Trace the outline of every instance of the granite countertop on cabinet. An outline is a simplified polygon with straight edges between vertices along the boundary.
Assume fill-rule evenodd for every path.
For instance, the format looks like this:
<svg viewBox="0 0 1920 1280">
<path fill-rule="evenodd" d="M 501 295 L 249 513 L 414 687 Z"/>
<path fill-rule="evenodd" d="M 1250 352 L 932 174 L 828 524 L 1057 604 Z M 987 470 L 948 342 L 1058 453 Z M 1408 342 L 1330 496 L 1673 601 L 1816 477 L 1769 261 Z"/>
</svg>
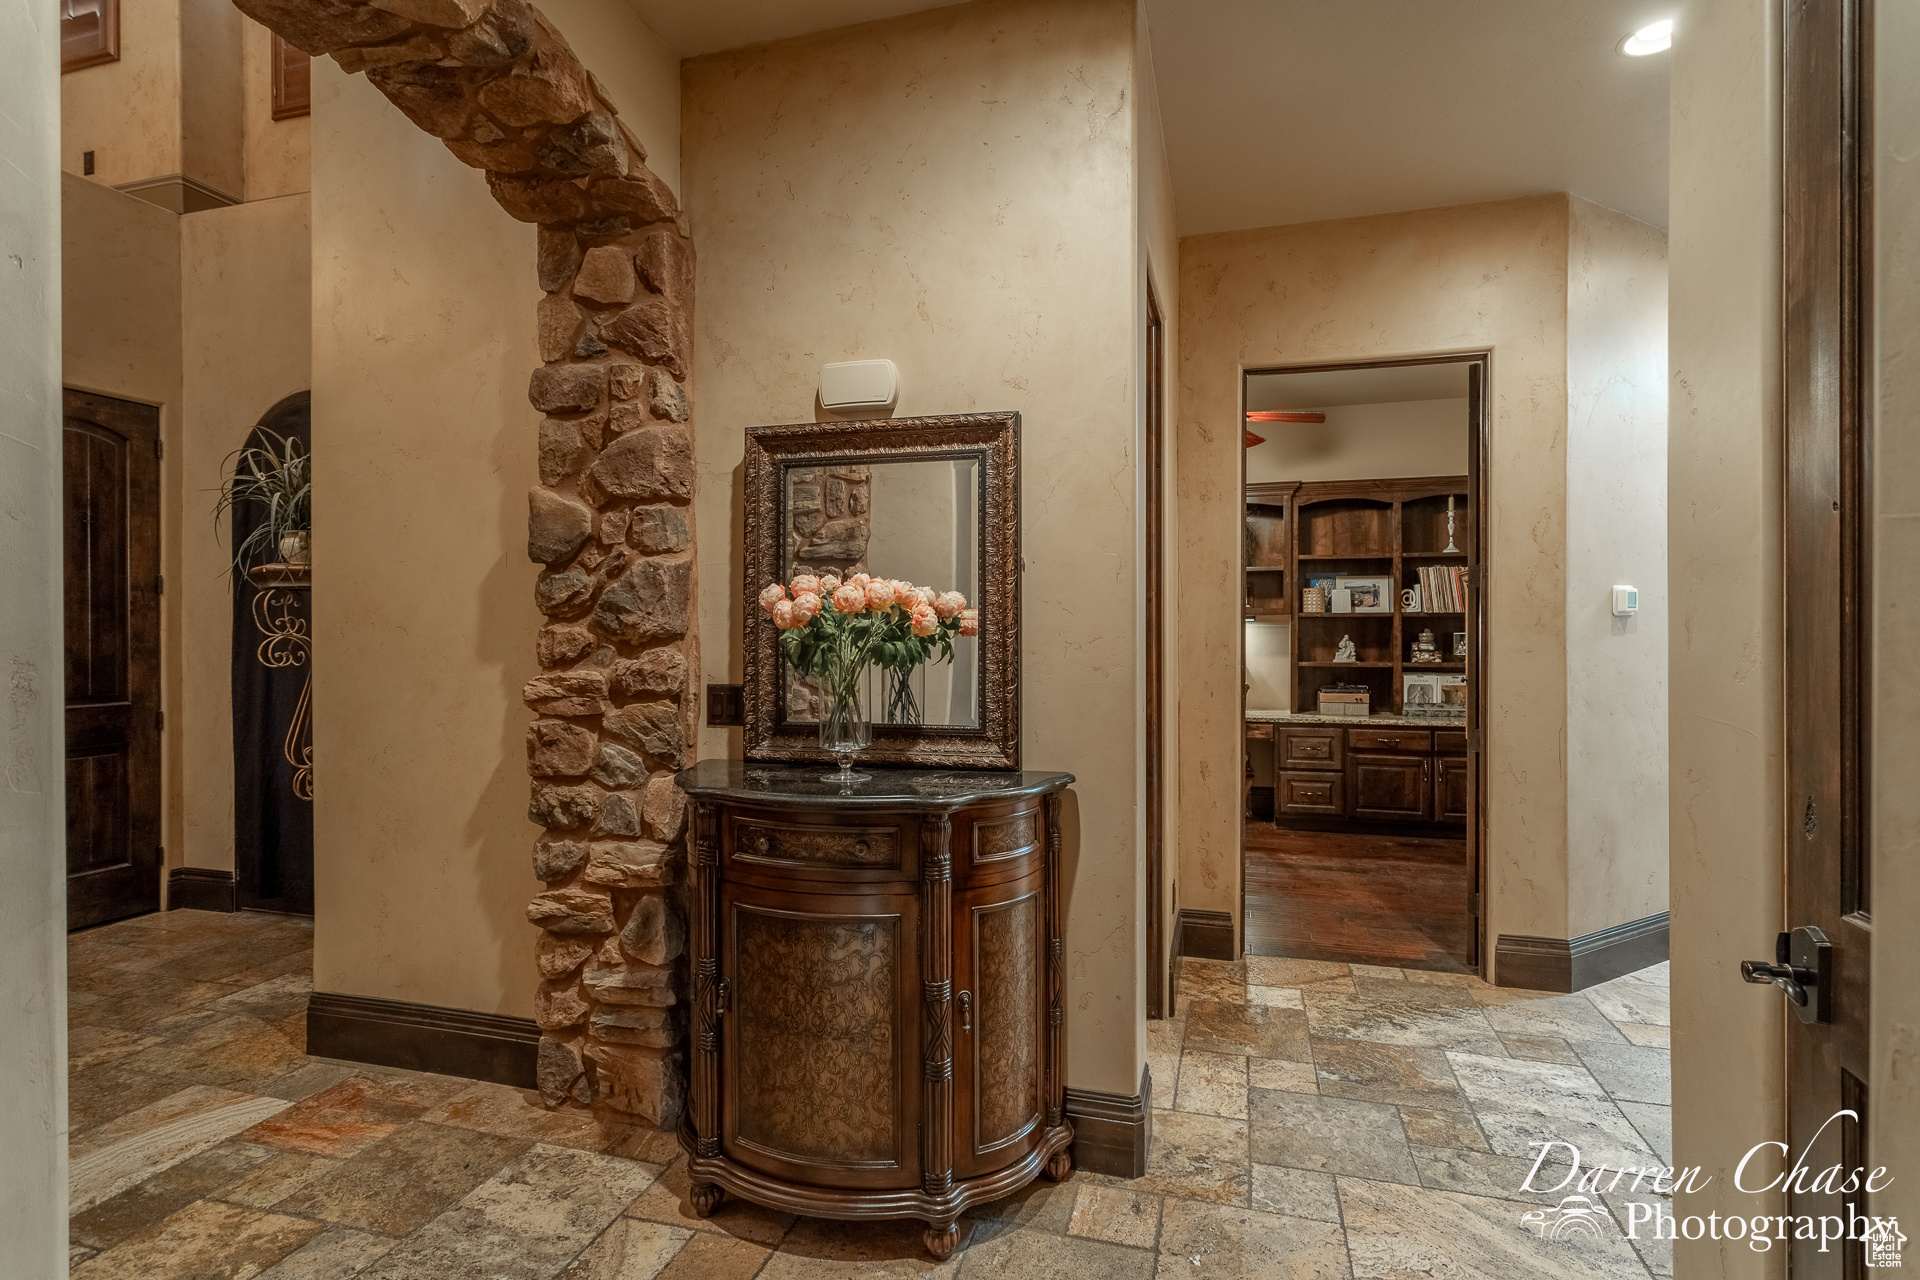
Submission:
<svg viewBox="0 0 1920 1280">
<path fill-rule="evenodd" d="M 1074 783 L 1074 775 L 1056 772 L 969 771 L 855 765 L 857 781 L 843 788 L 831 763 L 790 764 L 749 762 L 736 759 L 707 759 L 676 775 L 678 786 L 691 797 L 739 802 L 772 802 L 808 807 L 949 810 L 982 800 L 1020 798 L 1059 790 Z"/>
<path fill-rule="evenodd" d="M 1465 730 L 1466 718 L 1413 717 L 1384 714 L 1364 716 L 1338 716 L 1275 710 L 1249 709 L 1245 711 L 1245 720 L 1250 723 L 1341 725 L 1356 727 L 1404 727 Z"/>
</svg>

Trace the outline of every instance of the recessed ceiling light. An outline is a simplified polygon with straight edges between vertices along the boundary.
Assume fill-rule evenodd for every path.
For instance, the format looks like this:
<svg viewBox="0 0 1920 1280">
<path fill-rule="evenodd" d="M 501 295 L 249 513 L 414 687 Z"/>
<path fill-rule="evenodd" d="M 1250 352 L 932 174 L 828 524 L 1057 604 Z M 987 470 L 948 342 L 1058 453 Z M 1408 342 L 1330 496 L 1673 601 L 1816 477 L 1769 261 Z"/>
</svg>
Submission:
<svg viewBox="0 0 1920 1280">
<path fill-rule="evenodd" d="M 1674 23 L 1672 19 L 1664 19 L 1639 29 L 1625 39 L 1620 46 L 1621 51 L 1630 56 L 1641 57 L 1664 51 L 1671 47 Z"/>
</svg>

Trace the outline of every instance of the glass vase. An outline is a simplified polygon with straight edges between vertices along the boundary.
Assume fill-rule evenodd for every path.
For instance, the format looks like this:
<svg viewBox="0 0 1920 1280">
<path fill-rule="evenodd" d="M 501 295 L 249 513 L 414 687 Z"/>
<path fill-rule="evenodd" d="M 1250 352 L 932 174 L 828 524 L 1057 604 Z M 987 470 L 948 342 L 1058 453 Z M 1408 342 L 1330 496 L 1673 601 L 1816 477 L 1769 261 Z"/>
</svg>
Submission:
<svg viewBox="0 0 1920 1280">
<path fill-rule="evenodd" d="M 830 682 L 825 690 L 826 702 L 818 723 L 819 742 L 823 749 L 833 754 L 839 765 L 839 772 L 827 775 L 824 780 L 846 786 L 868 779 L 871 775 L 853 771 L 855 753 L 871 745 L 871 726 L 862 703 L 858 679 Z"/>
<path fill-rule="evenodd" d="M 883 723 L 890 725 L 919 726 L 923 720 L 923 712 L 913 684 L 913 677 L 919 667 L 902 670 L 887 670 L 885 679 L 886 691 L 886 703 Z"/>
</svg>

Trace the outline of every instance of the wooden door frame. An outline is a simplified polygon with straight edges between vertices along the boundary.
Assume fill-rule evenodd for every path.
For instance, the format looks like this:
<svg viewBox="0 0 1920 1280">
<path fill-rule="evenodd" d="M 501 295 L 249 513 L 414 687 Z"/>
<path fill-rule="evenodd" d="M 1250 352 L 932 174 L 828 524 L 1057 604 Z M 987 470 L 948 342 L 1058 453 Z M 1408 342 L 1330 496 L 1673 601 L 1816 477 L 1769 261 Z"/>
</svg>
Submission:
<svg viewBox="0 0 1920 1280">
<path fill-rule="evenodd" d="M 1873 0 L 1817 0 L 1783 7 L 1781 15 L 1781 481 L 1785 782 L 1785 929 L 1818 926 L 1832 943 L 1833 974 L 1828 1022 L 1812 1025 L 1786 1017 L 1785 1108 L 1789 1142 L 1797 1152 L 1820 1135 L 1806 1162 L 1872 1166 L 1865 1142 L 1871 1115 L 1869 1020 L 1872 953 L 1869 808 L 1871 707 L 1871 281 Z M 1864 1245 L 1849 1238 L 1836 1254 L 1790 1243 L 1789 1267 L 1810 1275 L 1863 1275 Z M 1839 1207 L 1812 1197 L 1789 1200 L 1789 1212 L 1829 1214 Z M 1826 1123 L 1842 1107 L 1858 1112 L 1859 1122 Z M 1856 1194 L 1842 1201 L 1870 1213 Z"/>
<path fill-rule="evenodd" d="M 1467 620 L 1469 652 L 1468 751 L 1470 815 L 1466 830 L 1474 971 L 1485 979 L 1492 956 L 1491 939 L 1487 936 L 1485 831 L 1486 680 L 1485 641 L 1489 512 L 1485 460 L 1489 446 L 1492 350 L 1472 349 L 1458 352 L 1295 364 L 1243 366 L 1240 373 L 1239 424 L 1245 430 L 1249 379 L 1254 376 L 1447 364 L 1478 365 L 1481 371 L 1477 413 L 1469 424 L 1468 449 L 1469 501 L 1473 510 L 1474 564 Z M 1236 786 L 1247 768 L 1244 592 L 1246 539 L 1236 536 L 1235 579 L 1239 593 L 1233 604 L 1239 671 Z M 1240 849 L 1239 892 L 1234 935 L 1239 955 L 1245 954 L 1246 888 L 1246 803 L 1237 804 Z M 1236 500 L 1243 509 L 1247 485 L 1245 439 L 1238 454 Z M 1297 583 L 1288 583 L 1288 590 L 1297 593 Z"/>
<path fill-rule="evenodd" d="M 1146 351 L 1145 472 L 1145 661 L 1146 691 L 1144 780 L 1145 792 L 1147 929 L 1147 1017 L 1154 1020 L 1173 1015 L 1174 994 L 1168 943 L 1166 894 L 1165 765 L 1165 432 L 1166 353 L 1163 318 L 1149 274 L 1146 286 L 1147 328 Z"/>
</svg>

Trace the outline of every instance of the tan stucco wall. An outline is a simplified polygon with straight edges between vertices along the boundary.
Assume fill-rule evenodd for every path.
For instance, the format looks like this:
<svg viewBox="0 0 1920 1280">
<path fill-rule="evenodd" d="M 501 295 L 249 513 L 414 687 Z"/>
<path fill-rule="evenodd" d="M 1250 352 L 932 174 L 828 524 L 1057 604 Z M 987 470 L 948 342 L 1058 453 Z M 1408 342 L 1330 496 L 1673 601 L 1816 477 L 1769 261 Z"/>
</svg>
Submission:
<svg viewBox="0 0 1920 1280">
<path fill-rule="evenodd" d="M 226 459 L 273 403 L 311 385 L 310 235 L 308 198 L 302 194 L 184 215 L 179 219 L 181 284 L 182 424 L 177 449 L 182 501 L 175 552 L 181 571 L 170 580 L 170 594 L 181 613 L 177 696 L 169 707 L 169 726 L 176 729 L 183 785 L 177 864 L 227 869 L 233 866 L 233 768 L 231 724 L 231 594 L 226 523 L 216 529 L 209 515 Z"/>
<path fill-rule="evenodd" d="M 1773 0 L 1693 0 L 1680 15 L 1672 65 L 1669 493 L 1672 1041 L 1674 1155 L 1716 1179 L 1708 1194 L 1689 1198 L 1688 1212 L 1779 1213 L 1776 1196 L 1741 1196 L 1730 1190 L 1734 1167 L 1752 1144 L 1779 1137 L 1783 1126 L 1783 1000 L 1748 998 L 1736 981 L 1739 960 L 1761 955 L 1782 923 L 1782 795 L 1778 364 L 1779 297 L 1778 10 Z M 1742 1242 L 1676 1242 L 1675 1274 L 1694 1280 L 1783 1275 L 1785 1250 L 1755 1253 Z"/>
<path fill-rule="evenodd" d="M 707 681 L 740 679 L 741 433 L 750 424 L 813 420 L 819 364 L 862 357 L 892 357 L 901 369 L 900 415 L 1015 409 L 1022 412 L 1024 761 L 1030 768 L 1074 771 L 1080 780 L 1066 807 L 1070 1084 L 1129 1095 L 1137 1088 L 1141 1055 L 1137 643 L 1135 217 L 1130 94 L 1134 12 L 1128 0 L 1043 0 L 959 6 L 684 63 L 683 196 L 700 253 L 695 374 L 702 651 Z M 703 730 L 702 755 L 738 751 L 738 732 Z"/>
<path fill-rule="evenodd" d="M 536 6 L 563 32 L 619 110 L 621 119 L 643 146 L 648 168 L 677 192 L 681 191 L 679 57 L 638 17 L 630 0 L 535 0 Z"/>
<path fill-rule="evenodd" d="M 312 313 L 315 469 L 316 986 L 323 990 L 529 1017 L 538 980 L 525 903 L 540 888 L 531 871 L 522 684 L 535 674 L 534 566 L 526 558 L 526 489 L 536 482 L 536 414 L 527 401 L 527 379 L 536 366 L 534 227 L 511 220 L 490 198 L 484 178 L 407 120 L 367 83 L 321 58 L 313 62 L 312 171 Z M 547 10 L 626 113 L 618 87 L 672 72 L 655 44 L 604 42 L 571 27 L 562 4 Z M 632 127 L 652 155 L 661 118 L 641 107 Z"/>
<path fill-rule="evenodd" d="M 1182 243 L 1180 411 L 1180 557 L 1182 802 L 1182 906 L 1239 914 L 1240 697 L 1241 373 L 1244 368 L 1490 350 L 1488 665 L 1486 692 L 1488 932 L 1566 937 L 1564 559 L 1568 199 L 1549 195 L 1502 202 L 1186 238 Z"/>
<path fill-rule="evenodd" d="M 243 25 L 249 23 L 229 0 L 179 0 L 181 21 L 179 36 L 181 67 L 181 172 L 237 201 L 245 198 L 244 81 L 242 51 Z"/>
<path fill-rule="evenodd" d="M 1570 201 L 1566 551 L 1568 928 L 1572 937 L 1651 916 L 1668 909 L 1667 589 L 1666 473 L 1668 244 L 1664 231 L 1577 197 Z M 1630 619 L 1612 616 L 1612 586 L 1637 586 L 1640 612 Z"/>
<path fill-rule="evenodd" d="M 1464 399 L 1423 400 L 1326 407 L 1324 424 L 1250 423 L 1265 442 L 1246 450 L 1245 479 L 1250 483 L 1269 481 L 1315 481 L 1466 474 L 1470 438 L 1468 402 Z"/>
<path fill-rule="evenodd" d="M 1871 1202 L 1871 1213 L 1898 1217 L 1912 1242 L 1920 1240 L 1912 1225 L 1920 1221 L 1920 936 L 1920 789 L 1912 786 L 1916 759 L 1920 761 L 1920 697 L 1907 660 L 1920 620 L 1911 586 L 1920 579 L 1920 432 L 1920 367 L 1913 358 L 1914 335 L 1920 334 L 1920 80 L 1911 74 L 1911 52 L 1920 46 L 1920 12 L 1912 6 L 1882 5 L 1876 15 L 1875 220 L 1875 404 L 1873 549 L 1875 570 L 1872 868 L 1874 925 L 1870 1153 L 1899 1178 Z"/>
<path fill-rule="evenodd" d="M 142 0 L 120 4 L 120 60 L 61 76 L 61 169 L 80 175 L 84 150 L 95 150 L 96 172 L 89 181 L 105 186 L 181 172 L 181 89 L 180 0 Z"/>
<path fill-rule="evenodd" d="M 268 29 L 242 15 L 243 131 L 246 200 L 253 201 L 306 192 L 310 189 L 311 117 L 304 115 L 278 121 L 272 119 L 272 37 Z"/>
<path fill-rule="evenodd" d="M 181 271 L 178 217 L 165 209 L 67 172 L 60 175 L 63 381 L 68 387 L 160 406 L 160 432 L 169 449 L 161 465 L 161 571 L 170 585 L 182 582 L 182 491 L 185 484 L 181 458 Z M 186 778 L 181 768 L 184 725 L 172 715 L 162 736 L 162 837 L 169 865 L 179 865 Z M 177 706 L 182 686 L 182 594 L 175 589 L 162 595 L 162 704 L 170 710 Z"/>
</svg>

